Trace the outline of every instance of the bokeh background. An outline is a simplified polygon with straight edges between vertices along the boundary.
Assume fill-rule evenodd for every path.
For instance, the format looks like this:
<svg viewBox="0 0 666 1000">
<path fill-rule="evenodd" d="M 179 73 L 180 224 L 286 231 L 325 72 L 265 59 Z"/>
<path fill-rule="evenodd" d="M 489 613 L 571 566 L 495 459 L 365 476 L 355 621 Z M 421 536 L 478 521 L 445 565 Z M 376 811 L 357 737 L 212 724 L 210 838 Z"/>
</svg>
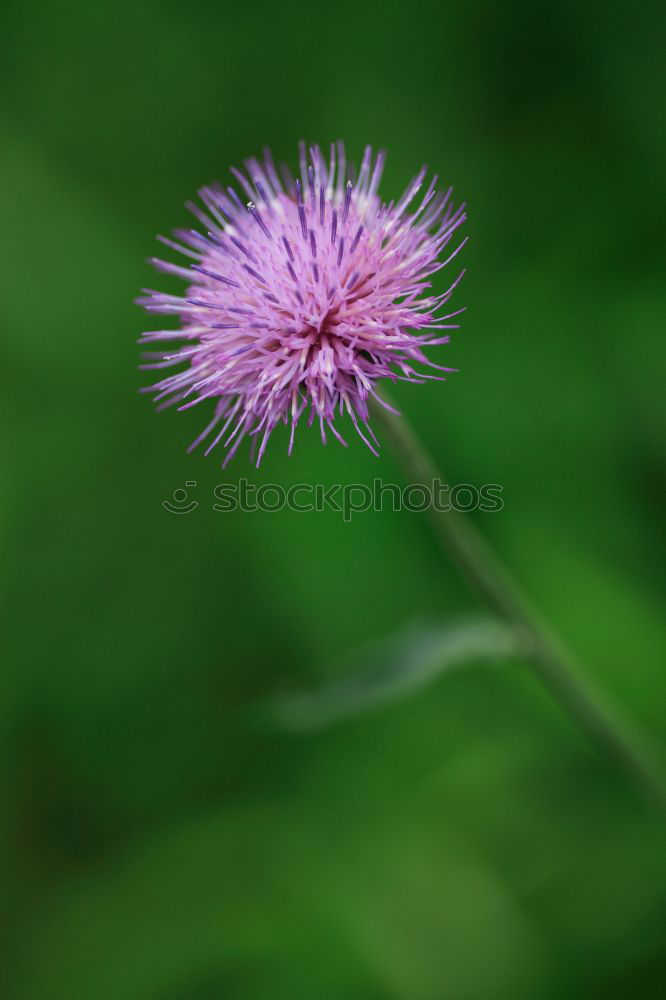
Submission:
<svg viewBox="0 0 666 1000">
<path fill-rule="evenodd" d="M 467 275 L 456 301 L 469 307 L 463 327 L 439 358 L 461 370 L 444 385 L 402 386 L 396 395 L 452 481 L 503 484 L 505 509 L 472 516 L 586 665 L 589 675 L 656 745 L 665 735 L 660 525 L 663 286 L 661 276 L 666 137 L 660 117 L 659 5 L 527 0 L 304 5 L 143 0 L 93 3 L 4 0 L 1 18 L 0 176 L 3 421 L 3 594 L 6 654 L 0 682 L 1 987 L 8 1000 L 519 1000 L 666 996 L 664 828 L 623 775 L 596 751 L 518 661 L 471 662 L 398 700 L 309 734 L 281 730 L 266 710 L 272 698 L 339 679 L 358 648 L 425 623 L 443 628 L 483 609 L 436 550 L 419 514 L 365 513 L 345 524 L 338 513 L 218 514 L 211 509 L 217 483 L 401 481 L 389 453 L 375 460 L 360 443 L 322 448 L 315 430 L 301 433 L 292 459 L 279 432 L 258 472 L 243 451 L 229 468 L 184 450 L 201 425 L 201 413 L 156 415 L 138 388 L 136 337 L 151 325 L 131 302 L 140 286 L 158 283 L 144 259 L 155 251 L 154 234 L 188 222 L 183 203 L 201 186 L 268 143 L 280 159 L 294 159 L 297 141 L 344 138 L 357 159 L 367 141 L 390 150 L 383 192 L 393 198 L 425 161 L 469 203 Z M 177 518 L 160 505 L 190 479 L 198 510 Z"/>
</svg>

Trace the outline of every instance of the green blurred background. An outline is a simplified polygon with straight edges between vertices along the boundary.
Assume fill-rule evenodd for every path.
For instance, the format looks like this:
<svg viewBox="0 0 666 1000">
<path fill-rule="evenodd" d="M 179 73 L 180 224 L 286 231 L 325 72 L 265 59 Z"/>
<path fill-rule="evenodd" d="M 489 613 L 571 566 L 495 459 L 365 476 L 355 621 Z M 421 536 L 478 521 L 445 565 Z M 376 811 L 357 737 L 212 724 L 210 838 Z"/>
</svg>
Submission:
<svg viewBox="0 0 666 1000">
<path fill-rule="evenodd" d="M 455 302 L 469 306 L 462 329 L 437 359 L 461 370 L 444 385 L 402 386 L 395 394 L 453 481 L 504 485 L 504 511 L 473 516 L 612 699 L 658 743 L 663 736 L 664 676 L 659 552 L 663 294 L 660 269 L 666 140 L 657 105 L 660 83 L 659 4 L 479 2 L 288 5 L 139 0 L 129 4 L 5 0 L 1 17 L 1 294 L 4 455 L 2 582 L 7 653 L 0 681 L 0 821 L 3 961 L 0 990 L 11 1000 L 463 1000 L 658 997 L 666 996 L 664 829 L 623 776 L 595 751 L 519 662 L 478 663 L 444 674 L 410 697 L 312 734 L 287 733 L 269 724 L 261 707 L 282 692 L 306 690 L 345 673 L 345 659 L 365 644 L 419 623 L 447 624 L 482 609 L 436 550 L 419 514 L 361 513 L 348 525 L 335 513 L 216 514 L 213 486 L 245 476 L 258 483 L 400 481 L 389 454 L 375 460 L 362 445 L 321 447 L 316 431 L 302 431 L 291 460 L 279 431 L 258 473 L 242 451 L 229 468 L 184 450 L 202 425 L 202 412 L 156 414 L 138 388 L 136 337 L 154 324 L 131 303 L 140 285 L 167 287 L 145 264 L 157 234 L 189 221 L 183 204 L 198 188 L 269 143 L 278 159 L 295 159 L 296 141 L 344 138 L 357 160 L 366 141 L 390 150 L 383 194 L 394 198 L 424 161 L 470 205 L 468 273 Z M 177 518 L 160 507 L 187 479 L 196 481 L 197 511 Z"/>
</svg>

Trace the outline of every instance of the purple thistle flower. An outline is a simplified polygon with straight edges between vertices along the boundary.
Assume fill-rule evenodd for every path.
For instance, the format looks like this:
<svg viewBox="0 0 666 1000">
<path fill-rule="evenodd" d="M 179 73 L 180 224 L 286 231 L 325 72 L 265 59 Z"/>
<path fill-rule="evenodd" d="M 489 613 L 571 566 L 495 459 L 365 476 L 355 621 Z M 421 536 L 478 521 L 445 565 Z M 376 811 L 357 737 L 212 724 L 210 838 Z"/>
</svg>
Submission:
<svg viewBox="0 0 666 1000">
<path fill-rule="evenodd" d="M 333 421 L 347 412 L 360 437 L 376 455 L 376 440 L 368 424 L 368 401 L 379 378 L 419 382 L 436 376 L 417 371 L 412 363 L 451 372 L 427 359 L 422 348 L 448 342 L 448 336 L 434 332 L 458 328 L 448 321 L 464 310 L 440 315 L 464 272 L 441 294 L 432 294 L 428 278 L 451 261 L 466 242 L 464 238 L 443 261 L 439 258 L 466 217 L 463 205 L 455 210 L 450 204 L 451 189 L 437 194 L 434 178 L 411 212 L 427 174 L 424 166 L 397 203 L 383 204 L 377 194 L 385 156 L 366 147 L 359 175 L 346 161 L 343 143 L 332 145 L 328 164 L 317 146 L 311 148 L 308 164 L 304 143 L 300 144 L 300 178 L 294 182 L 286 169 L 280 182 L 270 152 L 245 162 L 246 172 L 232 171 L 247 201 L 244 205 L 234 188 L 204 187 L 199 194 L 206 211 L 191 203 L 187 204 L 205 231 L 176 230 L 176 240 L 158 238 L 191 261 L 189 268 L 152 258 L 156 269 L 183 278 L 189 285 L 184 297 L 149 290 L 137 301 L 149 312 L 179 315 L 182 329 L 145 332 L 140 342 L 167 341 L 160 352 L 151 352 L 142 368 L 163 370 L 186 365 L 148 388 L 163 408 L 174 404 L 183 410 L 213 398 L 215 416 L 189 449 L 207 440 L 206 455 L 220 442 L 227 450 L 225 465 L 246 435 L 252 438 L 259 465 L 271 432 L 280 421 L 291 426 L 289 454 L 299 418 L 319 422 L 324 443 L 327 427 L 342 444 L 346 444 Z"/>
</svg>

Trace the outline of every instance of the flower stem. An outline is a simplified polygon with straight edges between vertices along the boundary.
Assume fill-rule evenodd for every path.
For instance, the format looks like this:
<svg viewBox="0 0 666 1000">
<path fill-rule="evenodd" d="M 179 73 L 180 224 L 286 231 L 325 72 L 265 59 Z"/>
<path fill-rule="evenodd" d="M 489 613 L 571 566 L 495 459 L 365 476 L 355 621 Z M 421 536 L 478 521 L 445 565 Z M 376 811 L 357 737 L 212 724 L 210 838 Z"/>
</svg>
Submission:
<svg viewBox="0 0 666 1000">
<path fill-rule="evenodd" d="M 510 624 L 523 639 L 526 658 L 535 673 L 571 718 L 631 776 L 651 799 L 666 807 L 666 785 L 664 777 L 644 747 L 642 739 L 612 712 L 605 700 L 584 677 L 575 658 L 534 608 L 467 516 L 454 510 L 437 510 L 430 504 L 426 513 L 439 545 L 472 587 L 501 618 Z M 372 408 L 376 419 L 390 443 L 408 482 L 421 485 L 432 491 L 435 478 L 445 482 L 431 457 L 406 419 L 374 401 Z M 384 388 L 381 395 L 388 405 L 394 406 Z"/>
</svg>

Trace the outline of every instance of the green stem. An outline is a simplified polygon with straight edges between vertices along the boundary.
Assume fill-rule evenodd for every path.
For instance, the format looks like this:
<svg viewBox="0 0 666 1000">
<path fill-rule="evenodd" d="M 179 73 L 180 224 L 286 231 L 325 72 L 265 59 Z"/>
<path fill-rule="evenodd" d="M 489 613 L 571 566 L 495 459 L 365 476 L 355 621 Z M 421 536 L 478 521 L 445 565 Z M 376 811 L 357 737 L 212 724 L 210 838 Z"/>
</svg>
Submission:
<svg viewBox="0 0 666 1000">
<path fill-rule="evenodd" d="M 611 710 L 599 693 L 585 680 L 573 655 L 542 619 L 467 516 L 458 512 L 438 510 L 431 504 L 426 511 L 428 519 L 441 548 L 471 585 L 495 612 L 522 636 L 528 661 L 536 674 L 563 708 L 583 729 L 594 742 L 603 748 L 638 782 L 651 798 L 666 806 L 666 782 L 639 739 Z M 434 480 L 446 481 L 404 416 L 394 414 L 378 403 L 373 403 L 374 415 L 391 444 L 408 482 L 421 485 L 432 491 Z M 394 405 L 384 389 L 381 395 L 390 406 Z"/>
</svg>

